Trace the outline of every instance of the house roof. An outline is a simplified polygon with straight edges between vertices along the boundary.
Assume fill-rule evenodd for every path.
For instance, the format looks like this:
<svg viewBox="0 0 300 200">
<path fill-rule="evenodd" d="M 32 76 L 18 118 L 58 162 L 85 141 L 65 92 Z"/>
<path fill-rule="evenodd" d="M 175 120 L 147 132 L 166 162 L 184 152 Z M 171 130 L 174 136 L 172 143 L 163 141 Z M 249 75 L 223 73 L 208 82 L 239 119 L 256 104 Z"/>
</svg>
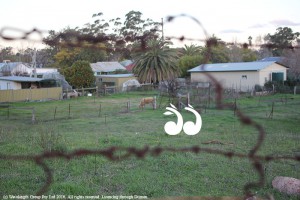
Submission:
<svg viewBox="0 0 300 200">
<path fill-rule="evenodd" d="M 268 57 L 264 58 L 258 61 L 268 62 L 269 61 L 278 62 L 282 61 L 282 58 L 280 57 Z"/>
<path fill-rule="evenodd" d="M 115 71 L 119 69 L 124 70 L 125 70 L 127 69 L 120 64 L 121 63 L 115 62 L 99 62 L 95 63 L 91 63 L 90 65 L 93 71 L 96 72 L 111 72 Z"/>
<path fill-rule="evenodd" d="M 263 69 L 273 64 L 274 63 L 276 63 L 282 66 L 284 66 L 276 62 L 272 61 L 257 61 L 255 62 L 250 62 L 230 63 L 223 63 L 207 64 L 203 64 L 189 70 L 187 71 L 190 72 L 205 72 L 203 71 L 210 72 L 215 72 L 234 71 L 258 71 Z"/>
<path fill-rule="evenodd" d="M 10 81 L 19 82 L 39 82 L 43 80 L 44 79 L 38 78 L 27 77 L 17 76 L 2 76 L 4 77 L 0 77 L 0 80 Z"/>
<path fill-rule="evenodd" d="M 133 69 L 135 65 L 136 64 L 132 63 L 126 66 L 125 67 L 127 71 L 131 72 Z"/>
<path fill-rule="evenodd" d="M 96 77 L 102 77 L 117 78 L 121 78 L 134 77 L 134 74 L 111 74 L 107 75 L 100 75 Z"/>
<path fill-rule="evenodd" d="M 125 67 L 133 63 L 133 61 L 131 60 L 123 60 L 125 61 L 121 61 L 120 64 Z"/>
</svg>

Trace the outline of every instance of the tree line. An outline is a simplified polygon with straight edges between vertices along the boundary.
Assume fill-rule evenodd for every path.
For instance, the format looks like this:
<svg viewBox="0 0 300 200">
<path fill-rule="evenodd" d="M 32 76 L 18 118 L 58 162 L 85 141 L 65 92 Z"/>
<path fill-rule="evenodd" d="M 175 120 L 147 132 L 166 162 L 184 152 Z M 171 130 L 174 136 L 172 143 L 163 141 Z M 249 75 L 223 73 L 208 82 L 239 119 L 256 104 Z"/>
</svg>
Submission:
<svg viewBox="0 0 300 200">
<path fill-rule="evenodd" d="M 284 27 L 279 27 L 274 34 L 268 33 L 265 37 L 257 38 L 256 42 L 259 46 L 254 46 L 250 35 L 248 39 L 248 42 L 242 45 L 235 43 L 227 43 L 214 35 L 207 39 L 203 46 L 197 44 L 185 45 L 181 48 L 174 48 L 170 39 L 162 37 L 162 22 L 157 22 L 150 19 L 144 19 L 141 12 L 137 11 L 131 11 L 126 14 L 124 19 L 118 18 L 107 20 L 103 19 L 103 13 L 97 13 L 92 16 L 93 22 L 76 28 L 67 27 L 59 31 L 50 30 L 48 36 L 43 39 L 43 43 L 46 44 L 46 48 L 37 50 L 36 55 L 36 63 L 38 67 L 47 67 L 58 68 L 60 71 L 72 85 L 79 87 L 88 86 L 94 82 L 92 70 L 88 70 L 86 66 L 90 63 L 105 61 L 120 61 L 128 59 L 135 62 L 134 72 L 142 82 L 157 82 L 175 77 L 188 77 L 187 70 L 201 64 L 206 63 L 249 62 L 272 56 L 279 56 L 287 58 L 284 62 L 291 67 L 291 78 L 296 79 L 300 78 L 299 54 L 300 52 L 299 48 L 294 48 L 300 41 L 298 32 L 293 32 L 292 28 Z M 13 53 L 12 47 L 1 48 L 0 59 L 5 60 L 17 61 L 30 63 L 33 50 L 29 48 L 24 50 Z M 81 74 L 85 79 L 79 78 L 75 75 Z M 82 68 L 86 69 L 83 73 Z"/>
</svg>

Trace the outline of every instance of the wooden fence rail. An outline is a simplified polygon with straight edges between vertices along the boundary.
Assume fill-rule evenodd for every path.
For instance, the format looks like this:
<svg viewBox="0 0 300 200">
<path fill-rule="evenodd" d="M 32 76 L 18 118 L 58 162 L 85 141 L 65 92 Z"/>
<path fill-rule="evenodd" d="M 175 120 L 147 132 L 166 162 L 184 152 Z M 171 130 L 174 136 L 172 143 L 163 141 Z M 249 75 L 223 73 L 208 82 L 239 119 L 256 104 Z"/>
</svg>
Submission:
<svg viewBox="0 0 300 200">
<path fill-rule="evenodd" d="M 53 88 L 48 88 L 30 89 L 10 90 L 0 90 L 0 102 L 9 102 L 28 101 L 34 101 L 38 100 L 51 99 L 58 100 L 62 98 L 62 88 L 60 87 L 55 87 Z"/>
</svg>

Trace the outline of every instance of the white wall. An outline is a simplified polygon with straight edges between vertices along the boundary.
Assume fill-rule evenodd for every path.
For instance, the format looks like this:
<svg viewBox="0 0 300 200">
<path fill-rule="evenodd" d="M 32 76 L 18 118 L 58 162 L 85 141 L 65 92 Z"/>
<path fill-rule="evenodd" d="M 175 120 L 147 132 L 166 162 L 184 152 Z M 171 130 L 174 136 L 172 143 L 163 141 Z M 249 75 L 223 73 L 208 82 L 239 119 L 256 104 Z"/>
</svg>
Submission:
<svg viewBox="0 0 300 200">
<path fill-rule="evenodd" d="M 209 74 L 213 76 L 216 80 L 220 82 L 224 89 L 225 88 L 231 88 L 235 89 L 239 91 L 246 91 L 250 90 L 251 91 L 255 85 L 255 84 L 259 84 L 259 73 L 256 71 L 240 71 L 238 72 L 209 72 Z M 191 74 L 191 81 L 194 82 L 212 82 L 204 73 L 196 72 L 192 73 Z"/>
<path fill-rule="evenodd" d="M 276 63 L 273 63 L 273 64 L 259 71 L 243 71 L 221 72 L 205 72 L 208 73 L 218 80 L 224 88 L 231 88 L 236 89 L 239 91 L 245 91 L 252 90 L 256 84 L 263 86 L 267 81 L 271 80 L 272 74 L 272 72 L 283 72 L 284 74 L 284 80 L 286 80 L 287 69 L 283 66 Z M 191 81 L 194 82 L 213 82 L 202 72 L 193 72 L 195 73 L 191 73 Z M 244 77 L 242 76 L 246 76 L 246 78 Z"/>
<path fill-rule="evenodd" d="M 12 90 L 21 89 L 21 83 L 14 82 L 12 81 L 0 80 L 0 90 L 5 90 L 9 89 L 7 90 L 14 89 Z"/>
<path fill-rule="evenodd" d="M 272 73 L 273 72 L 280 72 L 284 73 L 284 80 L 286 80 L 287 76 L 287 68 L 282 66 L 283 65 L 276 64 L 278 63 L 273 63 L 273 64 L 267 67 L 266 68 L 259 71 L 259 84 L 263 86 L 265 82 L 270 81 L 271 81 Z"/>
</svg>

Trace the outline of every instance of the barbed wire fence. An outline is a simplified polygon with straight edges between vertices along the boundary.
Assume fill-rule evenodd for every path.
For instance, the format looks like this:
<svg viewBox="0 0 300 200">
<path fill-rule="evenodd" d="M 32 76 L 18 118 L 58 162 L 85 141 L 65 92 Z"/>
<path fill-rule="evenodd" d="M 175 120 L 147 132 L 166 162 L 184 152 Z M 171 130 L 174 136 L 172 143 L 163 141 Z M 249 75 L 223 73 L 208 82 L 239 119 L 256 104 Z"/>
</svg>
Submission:
<svg viewBox="0 0 300 200">
<path fill-rule="evenodd" d="M 250 182 L 243 186 L 245 200 L 246 199 L 254 196 L 252 190 L 257 187 L 262 187 L 265 182 L 265 173 L 263 165 L 264 162 L 293 160 L 300 162 L 300 155 L 289 156 L 281 155 L 258 155 L 258 152 L 261 147 L 265 139 L 266 133 L 263 126 L 248 116 L 237 107 L 231 103 L 224 103 L 223 88 L 220 82 L 214 77 L 208 73 L 204 74 L 211 80 L 215 87 L 215 104 L 217 109 L 229 109 L 234 110 L 241 124 L 247 125 L 255 128 L 257 132 L 257 139 L 255 144 L 248 153 L 239 153 L 232 151 L 227 151 L 211 148 L 204 148 L 199 145 L 185 148 L 155 147 L 145 146 L 144 148 L 128 147 L 112 146 L 108 148 L 94 150 L 86 149 L 76 149 L 70 152 L 56 151 L 47 151 L 39 154 L 17 155 L 12 155 L 0 153 L 0 159 L 7 161 L 31 161 L 40 167 L 45 174 L 46 180 L 43 186 L 37 191 L 36 195 L 41 195 L 46 193 L 53 182 L 53 172 L 50 167 L 46 162 L 49 159 L 61 158 L 66 160 L 70 160 L 81 157 L 92 155 L 102 156 L 112 161 L 119 161 L 134 157 L 142 159 L 148 156 L 152 156 L 156 157 L 165 152 L 184 153 L 188 152 L 196 154 L 201 154 L 203 153 L 223 156 L 229 159 L 233 158 L 248 159 L 259 178 L 254 182 Z M 96 48 L 100 48 L 96 44 L 106 41 L 112 40 L 112 38 L 70 34 L 66 33 L 61 33 L 58 37 L 65 38 L 71 37 L 76 40 L 61 42 L 57 40 L 49 41 L 53 44 L 68 47 L 78 47 L 82 46 L 87 42 Z M 209 38 L 208 33 L 202 25 L 200 21 L 193 17 L 185 14 L 167 17 L 167 22 L 171 22 L 180 17 L 188 17 L 201 27 L 206 38 L 204 39 L 196 39 L 183 37 L 168 37 L 181 41 L 199 41 L 205 43 L 208 50 L 208 54 L 205 58 L 205 63 L 208 63 L 212 47 L 218 44 L 217 40 Z M 30 31 L 26 31 L 15 28 L 2 28 L 0 32 L 0 38 L 10 41 L 15 40 L 31 40 L 30 36 L 37 33 L 42 39 L 45 32 L 35 28 Z M 256 47 L 291 49 L 298 49 L 300 46 L 280 46 L 269 43 L 261 45 L 250 45 Z M 141 41 L 141 51 L 146 50 L 147 35 L 135 37 L 135 40 Z M 18 37 L 6 35 L 5 32 L 11 30 L 21 33 Z M 235 44 L 244 48 L 248 48 L 249 44 L 245 43 Z M 232 45 L 234 44 L 225 42 L 225 45 Z M 201 70 L 205 70 L 205 65 L 203 65 Z M 116 154 L 118 151 L 118 157 Z"/>
</svg>

